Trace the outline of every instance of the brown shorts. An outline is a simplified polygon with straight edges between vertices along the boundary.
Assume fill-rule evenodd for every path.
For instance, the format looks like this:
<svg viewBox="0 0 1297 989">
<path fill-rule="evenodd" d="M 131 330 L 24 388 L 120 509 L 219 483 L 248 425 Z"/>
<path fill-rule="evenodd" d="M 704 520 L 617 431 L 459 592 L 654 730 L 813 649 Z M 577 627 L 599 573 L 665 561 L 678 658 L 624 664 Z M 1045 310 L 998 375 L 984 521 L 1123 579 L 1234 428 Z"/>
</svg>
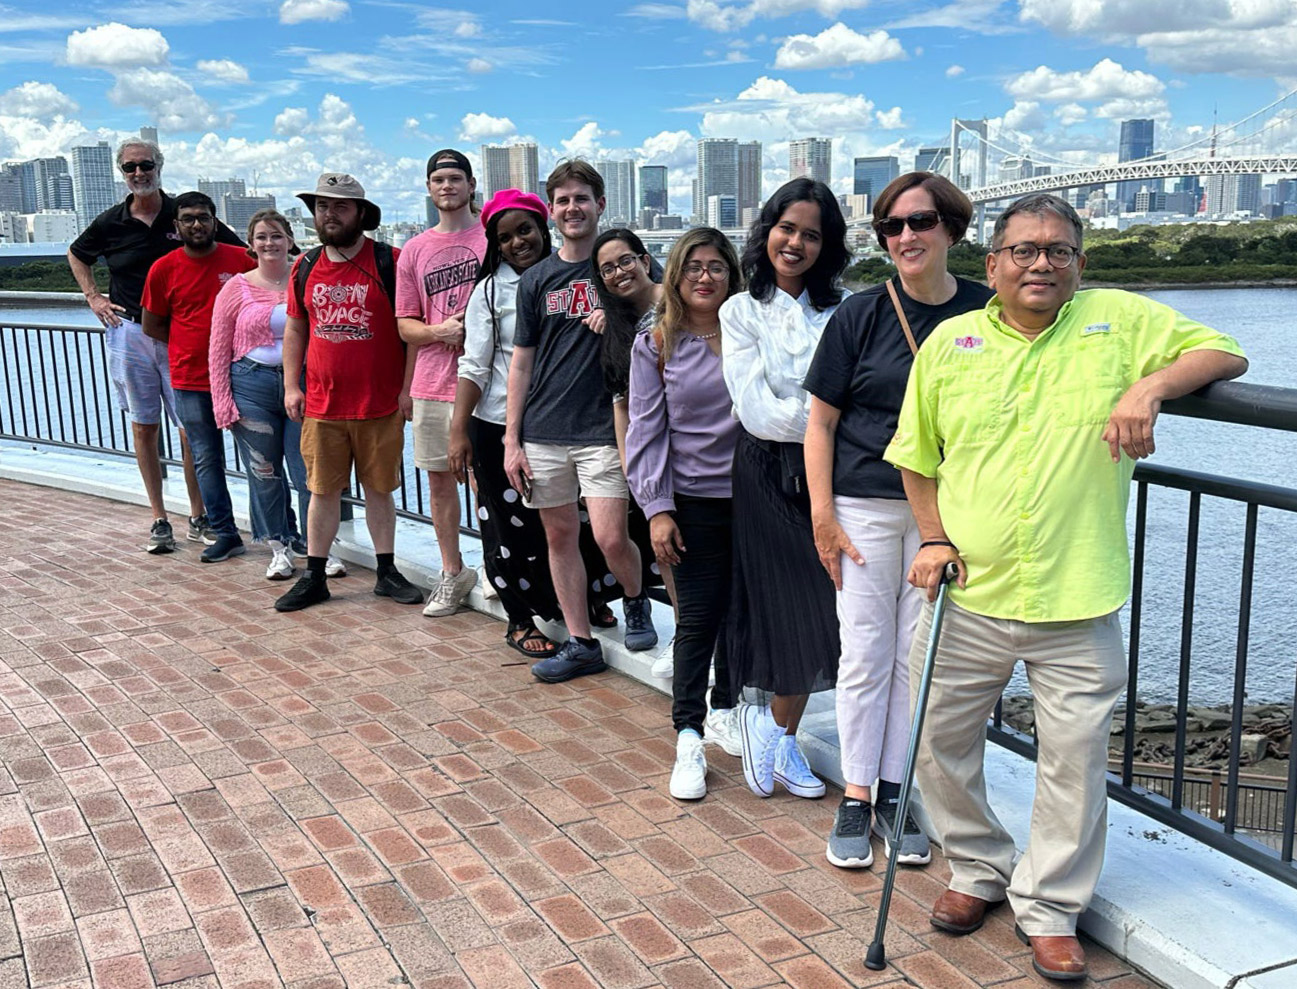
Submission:
<svg viewBox="0 0 1297 989">
<path fill-rule="evenodd" d="M 302 425 L 300 447 L 306 468 L 308 489 L 315 494 L 335 494 L 347 488 L 353 463 L 358 480 L 368 492 L 382 494 L 394 492 L 400 486 L 400 471 L 404 442 L 404 417 L 399 410 L 387 417 L 369 420 L 325 420 L 305 418 Z"/>
</svg>

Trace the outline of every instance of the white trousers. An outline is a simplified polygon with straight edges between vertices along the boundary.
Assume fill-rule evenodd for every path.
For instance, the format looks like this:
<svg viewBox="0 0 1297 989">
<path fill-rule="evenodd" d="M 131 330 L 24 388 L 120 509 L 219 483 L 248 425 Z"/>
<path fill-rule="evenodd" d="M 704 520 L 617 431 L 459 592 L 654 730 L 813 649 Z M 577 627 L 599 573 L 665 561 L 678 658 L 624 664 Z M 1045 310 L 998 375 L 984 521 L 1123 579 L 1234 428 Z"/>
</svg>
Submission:
<svg viewBox="0 0 1297 989">
<path fill-rule="evenodd" d="M 834 497 L 838 522 L 866 562 L 860 566 L 843 553 L 841 560 L 843 590 L 836 594 L 841 646 L 836 695 L 836 708 L 843 774 L 848 783 L 870 788 L 878 778 L 901 783 L 910 729 L 909 652 L 922 602 L 922 592 L 908 584 L 905 577 L 921 542 L 913 515 L 905 499 Z"/>
</svg>

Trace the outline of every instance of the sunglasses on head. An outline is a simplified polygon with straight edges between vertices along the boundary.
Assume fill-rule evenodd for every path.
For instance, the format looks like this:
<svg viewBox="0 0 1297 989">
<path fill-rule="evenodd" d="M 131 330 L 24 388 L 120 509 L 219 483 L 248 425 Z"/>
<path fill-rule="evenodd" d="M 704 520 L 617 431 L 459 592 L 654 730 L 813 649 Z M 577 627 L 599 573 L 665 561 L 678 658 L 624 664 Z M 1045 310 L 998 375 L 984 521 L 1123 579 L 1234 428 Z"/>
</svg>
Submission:
<svg viewBox="0 0 1297 989">
<path fill-rule="evenodd" d="M 156 168 L 156 164 L 152 159 L 138 162 L 130 161 L 122 163 L 120 167 L 122 171 L 128 174 L 133 174 L 137 169 L 146 172 L 151 172 Z"/>
<path fill-rule="evenodd" d="M 935 210 L 925 210 L 912 213 L 905 216 L 891 216 L 876 220 L 873 225 L 877 233 L 885 237 L 898 236 L 907 224 L 913 232 L 923 232 L 934 228 L 940 223 L 942 218 L 939 212 Z"/>
</svg>

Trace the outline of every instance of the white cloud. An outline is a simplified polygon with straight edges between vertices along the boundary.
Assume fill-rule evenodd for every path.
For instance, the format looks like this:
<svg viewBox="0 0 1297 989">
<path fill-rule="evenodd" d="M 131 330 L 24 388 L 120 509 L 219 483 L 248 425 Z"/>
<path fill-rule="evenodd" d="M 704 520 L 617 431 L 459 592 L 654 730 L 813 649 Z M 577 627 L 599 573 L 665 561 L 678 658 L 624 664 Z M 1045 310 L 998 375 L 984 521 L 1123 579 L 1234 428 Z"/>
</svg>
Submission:
<svg viewBox="0 0 1297 989">
<path fill-rule="evenodd" d="M 1033 101 L 1016 101 L 1013 106 L 1004 114 L 1003 123 L 1006 128 L 1018 131 L 1035 131 L 1043 129 L 1047 123 L 1047 119 L 1040 106 L 1039 102 Z"/>
<path fill-rule="evenodd" d="M 724 3 L 717 0 L 688 0 L 684 11 L 688 19 L 707 29 L 720 32 L 731 32 L 745 27 L 757 18 L 776 18 L 806 11 L 814 10 L 827 18 L 837 18 L 843 10 L 860 8 L 868 4 L 868 0 L 752 0 L 747 4 Z"/>
<path fill-rule="evenodd" d="M 288 137 L 300 135 L 309 123 L 309 114 L 306 108 L 300 107 L 288 107 L 275 116 L 274 123 L 274 132 L 279 135 Z"/>
<path fill-rule="evenodd" d="M 965 70 L 963 66 L 957 64 L 953 64 L 945 70 L 945 75 L 949 78 L 955 78 L 964 74 Z"/>
<path fill-rule="evenodd" d="M 195 67 L 203 74 L 221 82 L 238 84 L 249 82 L 249 75 L 247 69 L 238 63 L 229 59 L 218 59 L 214 60 L 199 60 Z"/>
<path fill-rule="evenodd" d="M 467 19 L 460 22 L 454 30 L 455 35 L 462 38 L 469 38 L 479 36 L 482 32 L 481 25 L 475 20 Z"/>
<path fill-rule="evenodd" d="M 879 126 L 885 130 L 892 130 L 904 128 L 906 124 L 902 117 L 902 111 L 900 106 L 894 106 L 890 110 L 884 111 L 875 111 L 875 117 Z"/>
<path fill-rule="evenodd" d="M 1058 106 L 1054 111 L 1054 116 L 1064 126 L 1070 126 L 1085 120 L 1088 114 L 1086 108 L 1077 103 L 1073 102 Z"/>
<path fill-rule="evenodd" d="M 66 60 L 69 65 L 84 66 L 111 69 L 159 66 L 166 63 L 169 51 L 168 42 L 160 32 L 152 28 L 132 28 L 116 21 L 69 34 L 66 45 Z"/>
<path fill-rule="evenodd" d="M 114 85 L 108 92 L 109 99 L 119 106 L 139 106 L 149 111 L 149 118 L 160 128 L 167 131 L 190 131 L 218 127 L 228 123 L 228 118 L 215 112 L 207 102 L 195 92 L 190 84 L 170 71 L 147 68 L 137 68 L 118 73 Z"/>
<path fill-rule="evenodd" d="M 933 28 L 949 28 L 965 31 L 974 31 L 981 34 L 1000 34 L 1022 30 L 1006 23 L 1001 11 L 1003 0 L 952 0 L 943 6 L 915 11 L 891 21 L 883 26 L 892 29 Z"/>
<path fill-rule="evenodd" d="M 507 117 L 495 117 L 485 113 L 475 113 L 469 112 L 460 121 L 460 140 L 476 144 L 500 139 L 514 135 L 517 131 L 516 125 Z"/>
<path fill-rule="evenodd" d="M 1166 87 L 1156 76 L 1139 70 L 1127 70 L 1113 60 L 1105 58 L 1086 71 L 1059 72 L 1043 65 L 1013 78 L 1005 84 L 1005 89 L 1010 95 L 1022 99 L 1051 102 L 1098 101 L 1119 98 L 1147 99 L 1160 96 Z"/>
<path fill-rule="evenodd" d="M 867 34 L 859 34 L 839 21 L 815 36 L 800 34 L 789 37 L 779 49 L 775 59 L 775 67 L 786 69 L 821 69 L 882 62 L 906 58 L 906 54 L 900 42 L 883 30 L 876 30 Z"/>
<path fill-rule="evenodd" d="M 703 113 L 700 130 L 703 135 L 755 139 L 768 143 L 787 141 L 791 134 L 835 134 L 871 129 L 875 123 L 873 103 L 861 94 L 825 93 L 802 93 L 783 80 L 762 76 L 733 100 L 685 108 Z"/>
<path fill-rule="evenodd" d="M 0 114 L 11 116 L 46 118 L 74 113 L 79 109 L 75 101 L 63 93 L 55 86 L 48 83 L 29 81 L 0 94 Z"/>
<path fill-rule="evenodd" d="M 684 19 L 687 15 L 684 7 L 660 3 L 640 3 L 626 11 L 625 16 L 637 17 L 646 19 L 659 20 Z"/>
<path fill-rule="evenodd" d="M 307 21 L 337 21 L 349 13 L 349 5 L 343 0 L 284 0 L 280 8 L 280 22 L 284 24 L 295 24 Z"/>
<path fill-rule="evenodd" d="M 492 71 L 494 67 L 492 63 L 484 59 L 475 57 L 468 60 L 466 67 L 469 72 L 478 73 L 484 73 Z"/>
<path fill-rule="evenodd" d="M 559 140 L 565 157 L 579 157 L 590 160 L 607 156 L 608 151 L 601 142 L 601 138 L 615 135 L 615 132 L 603 131 L 595 121 L 588 121 L 579 128 L 571 138 Z"/>
</svg>

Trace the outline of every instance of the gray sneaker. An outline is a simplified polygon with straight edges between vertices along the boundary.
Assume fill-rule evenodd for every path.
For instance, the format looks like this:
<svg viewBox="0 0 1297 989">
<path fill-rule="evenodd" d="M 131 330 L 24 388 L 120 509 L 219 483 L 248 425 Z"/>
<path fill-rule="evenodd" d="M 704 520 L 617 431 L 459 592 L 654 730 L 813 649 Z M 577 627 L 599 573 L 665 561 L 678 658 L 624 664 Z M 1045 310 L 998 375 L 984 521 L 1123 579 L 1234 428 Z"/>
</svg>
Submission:
<svg viewBox="0 0 1297 989">
<path fill-rule="evenodd" d="M 464 566 L 458 574 L 452 575 L 442 571 L 438 582 L 433 589 L 423 613 L 426 617 L 440 617 L 452 615 L 458 610 L 477 582 L 478 576 L 475 568 Z"/>
<path fill-rule="evenodd" d="M 189 541 L 201 542 L 209 546 L 214 544 L 217 538 L 210 525 L 209 520 L 206 514 L 195 517 L 189 517 L 187 537 Z"/>
<path fill-rule="evenodd" d="M 931 855 L 929 839 L 919 826 L 907 807 L 897 861 L 899 865 L 927 865 L 931 860 Z M 894 800 L 879 801 L 875 809 L 875 816 L 873 830 L 884 839 L 884 853 L 890 857 L 893 853 L 893 836 L 895 832 L 895 817 L 898 801 Z"/>
<path fill-rule="evenodd" d="M 624 608 L 626 627 L 624 638 L 624 643 L 627 649 L 633 651 L 643 651 L 651 648 L 657 644 L 658 636 L 651 618 L 651 602 L 647 594 L 643 593 L 639 598 L 624 598 Z"/>
<path fill-rule="evenodd" d="M 827 858 L 833 864 L 841 868 L 867 868 L 873 863 L 873 854 L 870 837 L 871 806 L 866 802 L 845 797 L 837 809 L 833 829 L 828 839 Z"/>
<path fill-rule="evenodd" d="M 151 554 L 165 554 L 173 552 L 176 546 L 173 530 L 168 520 L 164 518 L 158 518 L 153 522 L 148 543 L 145 551 Z"/>
</svg>

